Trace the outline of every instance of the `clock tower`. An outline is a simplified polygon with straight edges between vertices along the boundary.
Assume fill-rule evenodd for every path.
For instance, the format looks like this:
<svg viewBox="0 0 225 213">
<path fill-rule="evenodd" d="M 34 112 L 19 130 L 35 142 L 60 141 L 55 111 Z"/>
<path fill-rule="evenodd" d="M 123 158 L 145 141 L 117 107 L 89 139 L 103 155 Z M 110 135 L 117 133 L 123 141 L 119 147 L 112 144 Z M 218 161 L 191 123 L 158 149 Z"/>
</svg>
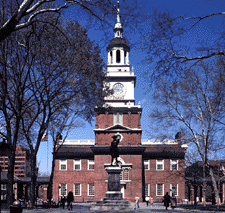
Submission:
<svg viewBox="0 0 225 213">
<path fill-rule="evenodd" d="M 120 20 L 120 14 L 119 3 L 118 1 L 117 16 L 117 21 L 114 28 L 114 37 L 109 43 L 107 49 L 108 56 L 107 73 L 106 72 L 107 77 L 105 82 L 105 86 L 111 90 L 111 94 L 104 98 L 104 102 L 103 106 L 95 109 L 96 115 L 96 125 L 94 130 L 95 134 L 95 139 L 96 145 L 110 145 L 112 140 L 112 136 L 116 134 L 120 134 L 122 138 L 119 145 L 141 145 L 141 135 L 142 131 L 140 123 L 141 114 L 142 110 L 140 104 L 135 106 L 134 91 L 136 80 L 136 76 L 134 75 L 134 71 L 130 66 L 129 56 L 130 50 L 128 43 L 124 37 L 123 39 L 123 29 Z"/>
</svg>

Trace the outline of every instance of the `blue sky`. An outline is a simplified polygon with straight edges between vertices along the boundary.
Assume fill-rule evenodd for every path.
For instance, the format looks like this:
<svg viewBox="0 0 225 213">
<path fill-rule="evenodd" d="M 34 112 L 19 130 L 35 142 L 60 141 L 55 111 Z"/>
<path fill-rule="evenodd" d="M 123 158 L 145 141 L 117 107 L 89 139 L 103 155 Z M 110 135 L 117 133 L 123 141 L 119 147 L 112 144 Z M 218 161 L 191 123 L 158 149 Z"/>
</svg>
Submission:
<svg viewBox="0 0 225 213">
<path fill-rule="evenodd" d="M 130 54 L 130 61 L 131 67 L 134 67 L 134 71 L 137 78 L 135 93 L 136 105 L 140 102 L 143 109 L 141 123 L 143 131 L 142 138 L 145 139 L 152 137 L 154 124 L 149 123 L 149 115 L 154 104 L 152 103 L 151 96 L 152 91 L 146 92 L 149 87 L 144 75 L 145 72 L 151 72 L 154 66 L 150 64 L 143 64 L 143 60 L 146 59 L 147 55 L 144 51 L 137 49 L 137 45 L 141 40 L 140 35 L 136 31 L 132 34 L 127 35 L 128 30 L 124 29 L 123 37 L 127 39 L 132 44 Z M 174 14 L 179 15 L 186 14 L 186 17 L 197 16 L 201 16 L 212 13 L 225 11 L 225 5 L 223 0 L 160 0 L 154 1 L 150 0 L 146 0 L 145 12 L 151 14 L 154 7 L 163 10 L 167 9 L 169 11 L 173 10 Z M 204 39 L 205 43 L 208 45 L 212 45 L 215 41 L 217 31 L 220 32 L 222 27 L 224 28 L 225 21 L 225 17 L 216 17 L 210 18 L 199 23 L 195 29 L 191 32 L 181 41 L 183 45 L 186 45 L 194 48 L 200 40 Z M 39 170 L 43 172 L 50 171 L 51 169 L 51 162 L 52 158 L 51 154 L 52 150 L 52 142 L 50 137 L 48 142 L 43 142 L 40 147 L 37 158 L 37 162 L 40 163 Z M 105 63 L 107 63 L 107 54 L 105 45 L 111 39 L 113 39 L 114 35 L 113 28 L 109 30 L 109 39 L 107 42 L 103 41 L 103 33 L 96 28 L 93 27 L 88 29 L 88 34 L 89 38 L 101 47 L 101 55 L 103 58 Z M 95 124 L 95 120 L 91 123 L 93 124 L 85 123 L 85 127 L 75 129 L 71 131 L 67 139 L 94 139 L 94 135 L 93 131 Z M 75 9 L 75 7 L 72 7 L 65 10 L 65 18 L 70 19 L 77 20 Z M 79 20 L 84 27 L 86 27 L 88 23 L 84 13 L 83 16 L 79 16 Z M 115 17 L 112 24 L 115 24 L 116 20 L 116 15 Z M 149 25 L 144 22 L 142 27 Z M 174 131 L 174 136 L 176 133 L 176 128 Z M 47 155 L 48 157 L 48 167 L 47 164 Z"/>
</svg>

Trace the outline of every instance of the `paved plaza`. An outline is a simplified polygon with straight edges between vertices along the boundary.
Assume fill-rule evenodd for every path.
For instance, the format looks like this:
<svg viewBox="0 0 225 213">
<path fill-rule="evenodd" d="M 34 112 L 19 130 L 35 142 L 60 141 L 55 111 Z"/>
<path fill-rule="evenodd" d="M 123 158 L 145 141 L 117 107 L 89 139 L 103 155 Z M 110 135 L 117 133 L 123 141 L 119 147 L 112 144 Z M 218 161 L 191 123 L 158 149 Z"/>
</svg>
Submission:
<svg viewBox="0 0 225 213">
<path fill-rule="evenodd" d="M 148 212 L 157 213 L 166 212 L 171 213 L 175 212 L 176 213 L 183 212 L 188 213 L 188 212 L 192 213 L 197 212 L 208 212 L 212 213 L 213 212 L 218 212 L 216 211 L 203 211 L 194 209 L 192 210 L 186 210 L 179 208 L 175 208 L 177 209 L 173 210 L 170 208 L 167 209 L 169 210 L 165 210 L 165 206 L 164 208 L 163 204 L 154 204 L 151 206 L 146 207 L 146 203 L 140 203 L 140 207 L 138 210 L 126 211 L 104 211 L 107 212 L 111 213 L 116 212 L 114 213 L 119 212 L 140 213 L 150 213 Z M 101 211 L 91 211 L 89 210 L 91 205 L 94 205 L 92 204 L 86 204 L 82 203 L 78 204 L 77 203 L 73 205 L 73 210 L 70 211 L 65 208 L 64 210 L 60 207 L 61 208 L 43 209 L 29 210 L 25 209 L 24 208 L 23 213 L 49 213 L 47 212 L 55 213 L 53 212 L 60 213 L 58 212 L 65 213 L 86 213 L 103 212 Z M 3 213 L 8 213 L 10 212 L 6 210 L 2 210 Z M 225 212 L 225 211 L 217 211 L 220 212 Z"/>
</svg>

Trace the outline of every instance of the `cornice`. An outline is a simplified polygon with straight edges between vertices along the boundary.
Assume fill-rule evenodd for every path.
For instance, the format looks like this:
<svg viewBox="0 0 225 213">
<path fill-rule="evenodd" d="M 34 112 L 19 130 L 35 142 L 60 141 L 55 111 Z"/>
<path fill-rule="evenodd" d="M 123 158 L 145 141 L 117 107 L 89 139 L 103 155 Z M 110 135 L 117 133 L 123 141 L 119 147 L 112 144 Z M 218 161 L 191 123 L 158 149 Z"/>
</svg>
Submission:
<svg viewBox="0 0 225 213">
<path fill-rule="evenodd" d="M 132 145 L 130 146 L 118 146 L 119 154 L 120 155 L 132 154 L 135 155 L 142 155 L 144 152 L 146 148 L 140 145 L 132 146 Z M 111 154 L 110 150 L 110 146 L 104 146 L 96 145 L 92 147 L 91 148 L 91 149 L 95 155 L 109 154 L 109 155 Z"/>
</svg>

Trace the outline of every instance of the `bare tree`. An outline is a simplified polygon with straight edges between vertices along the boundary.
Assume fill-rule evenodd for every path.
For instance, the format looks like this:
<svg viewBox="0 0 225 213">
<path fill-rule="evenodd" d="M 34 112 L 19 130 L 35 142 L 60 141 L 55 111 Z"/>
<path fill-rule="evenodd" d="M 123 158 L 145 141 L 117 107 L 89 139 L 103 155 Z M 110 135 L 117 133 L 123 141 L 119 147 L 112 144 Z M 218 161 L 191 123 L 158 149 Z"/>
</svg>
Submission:
<svg viewBox="0 0 225 213">
<path fill-rule="evenodd" d="M 115 18 L 116 8 L 116 1 L 112 0 L 65 0 L 61 1 L 53 0 L 21 0 L 13 1 L 1 0 L 0 3 L 3 6 L 2 15 L 0 11 L 0 16 L 4 17 L 0 22 L 0 42 L 6 38 L 13 32 L 27 27 L 35 23 L 43 22 L 49 22 L 50 19 L 46 18 L 44 20 L 39 18 L 46 14 L 61 14 L 62 10 L 72 6 L 76 6 L 84 11 L 89 17 L 94 18 L 99 21 L 105 24 L 110 24 L 112 19 Z M 142 13 L 137 13 L 139 7 L 142 6 L 143 8 L 143 2 L 132 1 L 127 1 L 123 0 L 123 5 L 122 3 L 123 11 L 123 18 L 125 18 L 126 22 L 136 19 L 136 14 L 140 15 Z M 132 25 L 138 21 L 132 21 Z M 60 2 L 62 4 L 52 4 Z"/>
<path fill-rule="evenodd" d="M 225 12 L 221 12 L 209 14 L 204 16 L 194 17 L 186 17 L 185 15 L 175 16 L 173 12 L 167 11 L 160 11 L 155 9 L 152 16 L 150 30 L 143 35 L 143 41 L 142 48 L 146 50 L 149 56 L 145 61 L 149 63 L 154 63 L 155 67 L 151 75 L 152 81 L 153 82 L 163 75 L 168 74 L 168 75 L 175 74 L 179 75 L 179 73 L 189 62 L 196 63 L 206 59 L 221 55 L 225 57 L 224 44 L 224 37 L 225 33 L 224 28 L 221 28 L 219 32 L 215 32 L 215 42 L 213 46 L 206 43 L 199 38 L 198 43 L 191 43 L 185 44 L 186 37 L 198 27 L 198 24 L 204 20 L 206 21 L 210 21 L 210 18 L 217 16 L 224 16 Z"/>
<path fill-rule="evenodd" d="M 30 105 L 26 105 L 26 114 L 21 118 L 22 128 L 32 156 L 31 163 L 32 177 L 31 188 L 32 186 L 31 202 L 34 203 L 35 197 L 36 169 L 36 157 L 40 144 L 42 138 L 50 123 L 61 123 L 59 119 L 62 118 L 73 119 L 73 115 L 82 117 L 90 121 L 94 113 L 94 107 L 101 104 L 102 98 L 102 86 L 105 74 L 103 71 L 103 62 L 99 55 L 100 51 L 87 37 L 87 32 L 78 23 L 68 22 L 65 27 L 60 26 L 62 32 L 67 33 L 67 38 L 58 35 L 53 28 L 45 24 L 39 27 L 35 32 L 34 37 L 30 37 L 33 48 L 30 44 L 30 54 L 35 56 L 35 64 L 31 67 L 29 75 L 29 84 L 26 93 L 32 95 L 32 101 Z"/>
<path fill-rule="evenodd" d="M 56 155 L 61 146 L 63 145 L 68 135 L 71 130 L 76 128 L 81 127 L 84 125 L 82 121 L 77 118 L 76 114 L 72 111 L 70 113 L 62 114 L 61 114 L 57 120 L 55 120 L 51 123 L 50 124 L 48 130 L 53 142 L 52 163 L 50 178 L 48 194 L 48 200 L 51 201 L 52 195 L 52 187 L 54 174 L 55 168 L 55 163 Z"/>
<path fill-rule="evenodd" d="M 62 114 L 71 119 L 73 114 L 77 116 L 82 117 L 90 121 L 94 114 L 94 107 L 101 104 L 102 96 L 102 86 L 105 74 L 103 71 L 103 62 L 100 56 L 100 50 L 88 39 L 86 30 L 81 27 L 78 23 L 69 22 L 64 25 L 57 25 L 62 33 L 56 33 L 55 28 L 48 24 L 42 24 L 35 28 L 33 26 L 25 28 L 8 39 L 1 43 L 1 56 L 0 58 L 1 70 L 0 86 L 1 84 L 0 101 L 0 108 L 6 124 L 6 133 L 1 132 L 7 139 L 8 143 L 12 145 L 12 151 L 9 157 L 8 187 L 9 191 L 8 198 L 8 205 L 12 204 L 13 194 L 13 187 L 14 163 L 16 146 L 19 135 L 22 131 L 31 155 L 31 172 L 32 176 L 31 187 L 31 200 L 34 204 L 35 196 L 35 187 L 37 171 L 36 161 L 36 157 L 40 144 L 42 138 L 47 129 L 49 124 L 57 121 Z M 63 36 L 66 32 L 67 36 Z"/>
<path fill-rule="evenodd" d="M 224 89 L 224 82 L 221 77 L 225 72 L 215 65 L 213 66 L 211 61 L 210 65 L 206 63 L 201 63 L 201 65 L 184 69 L 182 74 L 178 77 L 162 77 L 161 81 L 156 83 L 157 89 L 153 96 L 157 107 L 151 114 L 152 119 L 160 123 L 160 128 L 165 127 L 165 129 L 173 128 L 178 125 L 179 125 L 183 133 L 183 138 L 185 138 L 185 143 L 194 143 L 199 154 L 204 164 L 204 168 L 208 169 L 216 196 L 217 203 L 219 203 L 219 196 L 213 172 L 208 163 L 209 152 L 224 148 L 224 144 L 221 139 L 221 134 L 223 130 L 223 126 L 220 125 L 224 120 L 224 102 L 225 98 Z"/>
</svg>

